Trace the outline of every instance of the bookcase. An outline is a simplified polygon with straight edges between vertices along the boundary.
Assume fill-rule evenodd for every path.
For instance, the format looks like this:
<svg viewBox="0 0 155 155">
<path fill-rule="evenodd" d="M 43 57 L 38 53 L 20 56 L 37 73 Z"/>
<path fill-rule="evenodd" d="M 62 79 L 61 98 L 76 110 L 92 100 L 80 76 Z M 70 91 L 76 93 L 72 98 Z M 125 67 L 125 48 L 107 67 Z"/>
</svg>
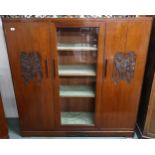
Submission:
<svg viewBox="0 0 155 155">
<path fill-rule="evenodd" d="M 21 132 L 23 136 L 132 136 L 134 132 L 143 77 L 152 22 L 152 18 L 148 17 L 136 17 L 134 18 L 88 18 L 31 18 L 3 19 L 3 25 L 13 81 L 20 121 Z"/>
</svg>

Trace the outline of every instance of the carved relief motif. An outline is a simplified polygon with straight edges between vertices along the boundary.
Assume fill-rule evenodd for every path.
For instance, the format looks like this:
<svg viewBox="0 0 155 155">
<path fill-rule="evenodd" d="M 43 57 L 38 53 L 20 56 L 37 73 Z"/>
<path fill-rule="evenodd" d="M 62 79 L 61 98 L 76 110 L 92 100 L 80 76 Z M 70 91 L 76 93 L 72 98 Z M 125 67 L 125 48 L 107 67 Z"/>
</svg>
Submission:
<svg viewBox="0 0 155 155">
<path fill-rule="evenodd" d="M 115 54 L 114 58 L 114 62 L 113 71 L 112 78 L 115 83 L 117 83 L 121 80 L 124 80 L 128 82 L 129 83 L 132 79 L 134 77 L 134 73 L 136 60 L 136 54 L 134 52 L 130 52 L 126 53 L 119 52 Z"/>
<path fill-rule="evenodd" d="M 41 55 L 40 57 L 39 53 L 35 52 L 31 53 L 23 52 L 22 51 L 20 57 L 21 69 L 22 75 L 25 81 L 28 82 L 31 80 L 33 80 L 37 77 L 40 81 L 42 78 L 41 62 Z"/>
</svg>

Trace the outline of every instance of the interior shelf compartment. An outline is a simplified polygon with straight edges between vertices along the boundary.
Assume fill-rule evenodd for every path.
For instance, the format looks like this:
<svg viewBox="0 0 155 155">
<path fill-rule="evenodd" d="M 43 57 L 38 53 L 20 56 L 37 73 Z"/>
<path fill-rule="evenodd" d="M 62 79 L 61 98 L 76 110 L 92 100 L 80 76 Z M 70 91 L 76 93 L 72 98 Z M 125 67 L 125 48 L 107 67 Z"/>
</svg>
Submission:
<svg viewBox="0 0 155 155">
<path fill-rule="evenodd" d="M 90 112 L 61 112 L 61 124 L 64 125 L 94 125 L 94 113 Z"/>
<path fill-rule="evenodd" d="M 95 97 L 95 91 L 94 87 L 90 86 L 77 86 L 73 85 L 75 86 L 71 85 L 69 86 L 67 85 L 61 85 L 60 88 L 60 97 Z"/>
<path fill-rule="evenodd" d="M 59 76 L 96 76 L 96 71 L 95 67 L 97 66 L 93 65 L 59 65 L 59 69 L 58 73 L 59 71 Z"/>
<path fill-rule="evenodd" d="M 61 111 L 64 112 L 94 112 L 95 106 L 95 100 L 97 99 L 93 98 L 86 98 L 86 97 L 84 98 L 80 97 L 82 98 L 78 97 L 79 98 L 71 97 L 60 97 Z"/>
<path fill-rule="evenodd" d="M 82 50 L 86 51 L 84 50 L 93 51 L 97 51 L 97 49 L 96 45 L 86 44 L 82 44 L 78 43 L 68 44 L 69 43 L 65 44 L 59 43 L 58 45 L 58 49 L 59 51 L 64 50 L 62 51 L 76 50 L 80 50 L 84 51 Z"/>
</svg>

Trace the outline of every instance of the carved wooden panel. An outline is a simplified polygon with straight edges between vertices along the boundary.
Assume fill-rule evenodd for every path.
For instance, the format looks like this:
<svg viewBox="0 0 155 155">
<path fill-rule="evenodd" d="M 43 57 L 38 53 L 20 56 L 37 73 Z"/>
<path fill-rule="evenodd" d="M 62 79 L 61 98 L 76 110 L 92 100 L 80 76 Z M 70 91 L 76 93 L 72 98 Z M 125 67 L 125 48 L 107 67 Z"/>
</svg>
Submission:
<svg viewBox="0 0 155 155">
<path fill-rule="evenodd" d="M 134 77 L 134 73 L 136 60 L 136 54 L 134 52 L 130 52 L 126 53 L 119 52 L 115 54 L 114 59 L 113 73 L 112 78 L 115 83 L 117 83 L 121 80 L 124 80 L 128 82 L 129 83 L 132 79 Z"/>
<path fill-rule="evenodd" d="M 23 52 L 25 51 L 21 52 L 20 59 L 21 67 L 22 77 L 24 78 L 25 82 L 30 82 L 28 81 L 33 80 L 37 77 L 40 81 L 42 78 L 42 73 L 41 62 L 41 58 L 40 54 L 36 52 L 31 53 Z"/>
</svg>

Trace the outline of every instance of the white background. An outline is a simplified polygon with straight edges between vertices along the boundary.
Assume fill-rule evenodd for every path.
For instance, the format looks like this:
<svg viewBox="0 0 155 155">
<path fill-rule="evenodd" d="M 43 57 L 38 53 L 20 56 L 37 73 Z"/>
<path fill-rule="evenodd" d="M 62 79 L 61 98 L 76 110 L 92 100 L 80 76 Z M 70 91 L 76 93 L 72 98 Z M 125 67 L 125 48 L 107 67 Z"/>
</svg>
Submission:
<svg viewBox="0 0 155 155">
<path fill-rule="evenodd" d="M 13 89 L 12 81 L 11 76 L 9 63 L 8 58 L 6 47 L 4 35 L 2 27 L 2 22 L 0 18 L 0 91 L 1 93 L 4 106 L 5 114 L 7 118 L 17 117 L 18 116 L 17 111 L 16 105 L 14 92 Z"/>
</svg>

